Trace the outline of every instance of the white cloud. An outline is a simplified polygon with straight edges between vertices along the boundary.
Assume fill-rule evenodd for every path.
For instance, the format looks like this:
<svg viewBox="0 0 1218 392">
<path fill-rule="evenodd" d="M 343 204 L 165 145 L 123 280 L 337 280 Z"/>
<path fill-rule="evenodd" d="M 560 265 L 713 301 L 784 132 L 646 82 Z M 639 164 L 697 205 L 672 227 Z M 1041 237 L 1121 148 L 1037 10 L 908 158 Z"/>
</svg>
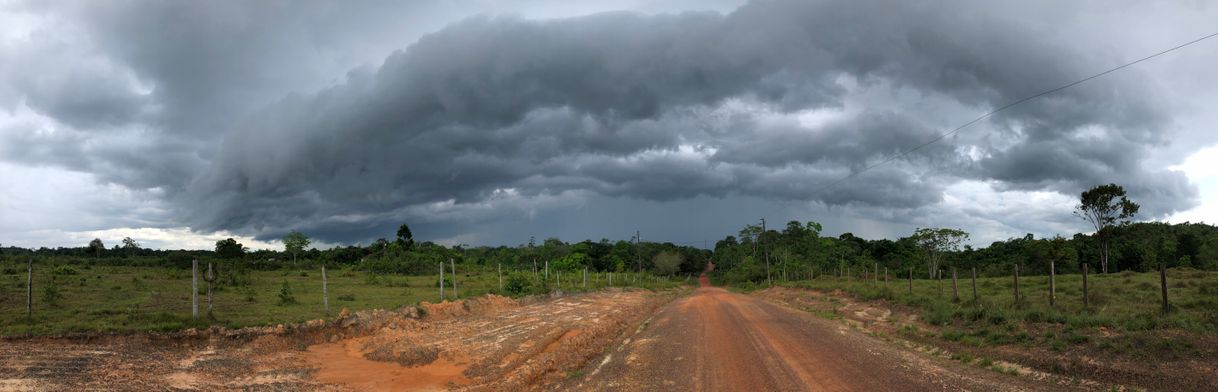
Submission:
<svg viewBox="0 0 1218 392">
<path fill-rule="evenodd" d="M 1218 146 L 1212 146 L 1200 150 L 1186 158 L 1184 162 L 1170 168 L 1174 170 L 1183 171 L 1190 180 L 1198 185 L 1200 193 L 1200 204 L 1193 209 L 1177 213 L 1167 220 L 1174 223 L 1183 222 L 1197 222 L 1218 223 Z"/>
</svg>

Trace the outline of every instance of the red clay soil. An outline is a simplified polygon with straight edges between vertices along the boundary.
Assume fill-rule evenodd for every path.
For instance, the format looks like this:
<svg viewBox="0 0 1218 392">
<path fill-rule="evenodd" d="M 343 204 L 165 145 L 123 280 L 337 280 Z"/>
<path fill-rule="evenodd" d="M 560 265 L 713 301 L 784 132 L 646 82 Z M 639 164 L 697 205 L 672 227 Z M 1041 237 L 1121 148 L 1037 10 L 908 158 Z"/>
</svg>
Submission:
<svg viewBox="0 0 1218 392">
<path fill-rule="evenodd" d="M 0 338 L 0 391 L 114 390 L 119 391 L 420 391 L 443 390 L 491 391 L 541 390 L 567 378 L 567 373 L 584 367 L 606 347 L 629 332 L 660 306 L 672 300 L 679 292 L 656 293 L 636 290 L 609 290 L 568 296 L 536 297 L 521 301 L 493 296 L 436 304 L 398 309 L 364 311 L 298 325 L 227 330 L 221 328 L 165 334 L 102 335 L 70 337 Z"/>
<path fill-rule="evenodd" d="M 675 301 L 664 307 L 633 336 L 585 369 L 586 377 L 569 379 L 560 389 L 598 391 L 798 391 L 965 390 L 988 391 L 1019 390 L 1059 390 L 1065 387 L 963 365 L 918 354 L 865 335 L 839 323 L 747 296 L 712 287 L 703 275 L 700 287 L 692 296 Z"/>
</svg>

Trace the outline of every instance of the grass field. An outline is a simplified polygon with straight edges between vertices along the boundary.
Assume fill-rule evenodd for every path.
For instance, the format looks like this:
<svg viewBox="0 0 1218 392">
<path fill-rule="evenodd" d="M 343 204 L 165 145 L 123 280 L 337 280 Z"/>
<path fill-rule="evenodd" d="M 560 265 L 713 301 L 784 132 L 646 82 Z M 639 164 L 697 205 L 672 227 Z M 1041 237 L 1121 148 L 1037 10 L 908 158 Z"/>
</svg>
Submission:
<svg viewBox="0 0 1218 392">
<path fill-rule="evenodd" d="M 213 325 L 236 327 L 298 322 L 325 317 L 322 302 L 320 270 L 249 271 L 247 283 L 239 286 L 221 285 L 214 290 L 213 313 L 208 317 L 206 307 L 206 282 L 199 280 L 200 321 L 191 320 L 191 270 L 155 267 L 93 266 L 82 265 L 56 266 L 34 263 L 33 318 L 26 318 L 26 265 L 10 263 L 0 265 L 0 335 L 38 335 L 77 332 L 162 331 Z M 332 316 L 345 307 L 353 311 L 372 308 L 393 309 L 423 301 L 438 302 L 437 276 L 377 275 L 346 269 L 327 270 L 330 311 Z M 498 275 L 493 266 L 486 267 L 456 265 L 459 275 L 456 283 L 461 299 L 499 291 Z M 531 274 L 521 273 L 518 280 L 529 285 L 513 293 L 518 295 L 544 292 L 555 287 L 553 272 L 545 288 L 533 281 Z M 638 279 L 632 285 L 620 273 L 615 276 L 614 285 L 653 288 L 675 286 L 673 281 Z M 561 275 L 563 291 L 582 291 L 579 272 Z M 602 274 L 589 276 L 587 290 L 608 286 Z M 281 296 L 286 283 L 293 301 L 282 301 Z M 450 286 L 445 293 L 448 299 L 454 298 Z M 512 275 L 505 271 L 505 285 Z"/>
<path fill-rule="evenodd" d="M 960 300 L 954 300 L 950 272 L 945 280 L 914 279 L 911 294 L 908 280 L 889 276 L 887 283 L 883 279 L 826 277 L 775 283 L 782 286 L 812 289 L 827 292 L 839 290 L 855 298 L 871 301 L 881 301 L 910 308 L 927 323 L 936 326 L 935 337 L 969 346 L 980 347 L 1011 344 L 1042 347 L 1057 352 L 1079 350 L 1095 353 L 1116 353 L 1139 358 L 1192 358 L 1213 354 L 1212 343 L 1218 335 L 1218 272 L 1183 269 L 1171 269 L 1166 273 L 1171 307 L 1166 314 L 1162 310 L 1159 274 L 1127 272 L 1089 275 L 1090 307 L 1082 304 L 1082 275 L 1060 275 L 1056 277 L 1057 297 L 1055 306 L 1049 306 L 1048 276 L 1020 277 L 1020 300 L 1014 298 L 1013 277 L 977 278 L 977 301 L 973 300 L 971 279 L 965 273 L 957 282 Z M 762 287 L 746 285 L 737 288 L 746 291 Z M 835 310 L 822 316 L 837 317 Z M 924 334 L 915 328 L 905 332 Z"/>
</svg>

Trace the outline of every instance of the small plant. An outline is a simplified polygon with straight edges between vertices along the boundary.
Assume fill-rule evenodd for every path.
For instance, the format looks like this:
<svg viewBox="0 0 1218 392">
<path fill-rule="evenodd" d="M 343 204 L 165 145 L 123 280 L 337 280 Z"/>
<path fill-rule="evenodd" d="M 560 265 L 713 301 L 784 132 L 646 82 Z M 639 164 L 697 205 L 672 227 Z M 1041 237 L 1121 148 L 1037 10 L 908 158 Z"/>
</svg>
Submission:
<svg viewBox="0 0 1218 392">
<path fill-rule="evenodd" d="M 244 300 L 248 303 L 256 303 L 257 299 L 255 291 L 250 287 L 243 287 L 238 290 Z"/>
<path fill-rule="evenodd" d="M 64 265 L 57 265 L 51 271 L 53 275 L 77 275 L 78 271 L 70 266 Z"/>
<path fill-rule="evenodd" d="M 56 285 L 53 283 L 49 283 L 51 284 L 46 285 L 43 291 L 43 301 L 48 304 L 53 306 L 58 304 L 60 300 L 62 300 L 63 296 Z"/>
<path fill-rule="evenodd" d="M 346 301 L 350 302 L 355 300 L 355 296 L 353 294 L 347 293 L 348 294 L 343 294 L 336 297 L 338 300 L 342 301 Z"/>
<path fill-rule="evenodd" d="M 293 305 L 297 303 L 292 291 L 291 287 L 285 279 L 282 284 L 281 288 L 278 294 L 278 305 L 282 306 Z"/>
</svg>

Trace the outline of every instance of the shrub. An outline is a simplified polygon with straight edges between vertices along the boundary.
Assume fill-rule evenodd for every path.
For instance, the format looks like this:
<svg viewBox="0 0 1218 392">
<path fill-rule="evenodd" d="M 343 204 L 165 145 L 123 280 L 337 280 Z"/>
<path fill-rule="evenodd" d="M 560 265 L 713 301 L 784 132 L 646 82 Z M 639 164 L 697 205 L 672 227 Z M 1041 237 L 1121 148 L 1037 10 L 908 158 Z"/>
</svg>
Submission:
<svg viewBox="0 0 1218 392">
<path fill-rule="evenodd" d="M 510 274 L 504 286 L 504 290 L 507 294 L 519 296 L 530 292 L 532 288 L 532 280 L 522 274 Z"/>
<path fill-rule="evenodd" d="M 278 295 L 279 300 L 278 305 L 283 306 L 296 304 L 297 302 L 293 295 L 292 290 L 288 282 L 284 280 Z"/>
<path fill-rule="evenodd" d="M 953 312 L 951 308 L 945 304 L 937 302 L 932 302 L 928 307 L 924 308 L 923 317 L 929 323 L 933 325 L 948 325 L 951 321 Z"/>
<path fill-rule="evenodd" d="M 352 294 L 348 293 L 349 294 L 343 294 L 336 297 L 338 300 L 343 301 L 354 301 L 356 297 Z"/>
<path fill-rule="evenodd" d="M 75 275 L 79 273 L 72 267 L 65 265 L 56 265 L 51 271 L 53 275 Z"/>
<path fill-rule="evenodd" d="M 53 306 L 58 304 L 63 297 L 62 293 L 59 291 L 58 287 L 53 283 L 49 283 L 51 284 L 46 285 L 43 291 L 43 301 L 48 304 Z"/>
</svg>

